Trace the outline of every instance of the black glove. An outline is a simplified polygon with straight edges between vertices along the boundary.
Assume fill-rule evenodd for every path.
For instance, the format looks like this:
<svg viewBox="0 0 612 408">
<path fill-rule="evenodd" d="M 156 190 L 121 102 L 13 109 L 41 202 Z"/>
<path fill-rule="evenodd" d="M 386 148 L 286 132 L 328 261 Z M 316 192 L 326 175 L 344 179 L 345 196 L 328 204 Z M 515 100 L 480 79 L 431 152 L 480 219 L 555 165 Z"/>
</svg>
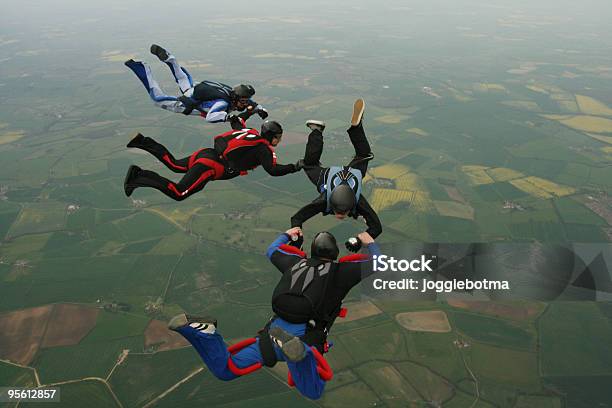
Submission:
<svg viewBox="0 0 612 408">
<path fill-rule="evenodd" d="M 240 130 L 244 127 L 241 120 L 238 116 L 234 115 L 229 115 L 226 119 L 226 121 L 230 122 L 230 125 L 233 130 Z"/>
<path fill-rule="evenodd" d="M 246 122 L 253 114 L 253 112 L 247 110 L 247 111 L 242 112 L 239 114 L 237 116 L 242 119 Z"/>
<path fill-rule="evenodd" d="M 299 159 L 294 165 L 296 173 L 304 168 L 304 161 L 303 159 Z"/>
<path fill-rule="evenodd" d="M 303 236 L 297 236 L 294 241 L 293 237 L 288 244 L 288 245 L 293 246 L 299 249 L 302 249 L 303 244 L 304 240 Z"/>
<path fill-rule="evenodd" d="M 356 237 L 350 237 L 345 243 L 346 249 L 352 252 L 357 252 L 361 249 L 362 245 L 362 243 L 360 239 Z"/>
<path fill-rule="evenodd" d="M 192 99 L 184 95 L 181 96 L 177 98 L 185 107 L 184 111 L 182 113 L 185 115 L 190 115 L 196 106 L 196 105 Z"/>
<path fill-rule="evenodd" d="M 260 109 L 255 112 L 260 116 L 261 119 L 265 120 L 269 115 L 267 111 L 263 108 Z"/>
</svg>

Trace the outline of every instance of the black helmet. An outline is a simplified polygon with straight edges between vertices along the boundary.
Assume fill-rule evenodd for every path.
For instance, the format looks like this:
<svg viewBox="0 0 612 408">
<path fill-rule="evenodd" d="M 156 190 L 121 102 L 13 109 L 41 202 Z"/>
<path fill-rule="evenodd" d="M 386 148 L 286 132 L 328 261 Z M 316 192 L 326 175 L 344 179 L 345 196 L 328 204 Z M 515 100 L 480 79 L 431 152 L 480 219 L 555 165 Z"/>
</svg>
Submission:
<svg viewBox="0 0 612 408">
<path fill-rule="evenodd" d="M 267 120 L 262 123 L 260 135 L 267 140 L 270 141 L 275 137 L 279 137 L 283 134 L 283 129 L 279 122 Z"/>
<path fill-rule="evenodd" d="M 335 237 L 331 233 L 327 232 L 320 232 L 316 234 L 311 244 L 311 256 L 315 258 L 322 258 L 332 260 L 336 260 L 339 253 L 339 249 Z"/>
<path fill-rule="evenodd" d="M 356 202 L 356 198 L 355 193 L 351 187 L 347 183 L 342 183 L 333 189 L 331 193 L 330 200 L 330 204 L 331 208 L 334 213 L 347 213 L 354 209 Z"/>
<path fill-rule="evenodd" d="M 232 91 L 234 96 L 237 98 L 251 98 L 255 93 L 255 89 L 250 85 L 241 84 L 236 86 L 235 86 Z"/>
</svg>

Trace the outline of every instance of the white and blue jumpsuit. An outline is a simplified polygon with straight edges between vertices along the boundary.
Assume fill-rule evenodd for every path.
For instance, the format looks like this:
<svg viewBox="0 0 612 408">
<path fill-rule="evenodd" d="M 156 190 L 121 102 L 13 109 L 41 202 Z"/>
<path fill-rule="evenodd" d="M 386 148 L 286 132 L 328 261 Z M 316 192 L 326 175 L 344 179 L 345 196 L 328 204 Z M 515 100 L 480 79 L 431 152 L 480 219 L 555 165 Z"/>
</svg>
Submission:
<svg viewBox="0 0 612 408">
<path fill-rule="evenodd" d="M 145 62 L 130 60 L 124 64 L 139 78 L 155 105 L 165 110 L 177 113 L 184 113 L 187 107 L 180 101 L 178 97 L 165 94 L 159 85 L 157 81 L 153 78 L 150 66 Z M 200 115 L 208 122 L 213 123 L 224 122 L 233 108 L 232 106 L 230 93 L 231 89 L 229 86 L 213 81 L 202 81 L 202 82 L 217 88 L 225 90 L 227 94 L 227 98 L 223 98 L 201 101 L 194 110 L 189 113 L 191 115 Z M 182 95 L 188 97 L 192 97 L 194 90 L 194 83 L 192 78 L 188 71 L 178 63 L 175 57 L 170 54 L 168 58 L 164 62 L 170 69 Z M 256 112 L 264 107 L 249 99 L 249 105 L 253 106 Z"/>
</svg>

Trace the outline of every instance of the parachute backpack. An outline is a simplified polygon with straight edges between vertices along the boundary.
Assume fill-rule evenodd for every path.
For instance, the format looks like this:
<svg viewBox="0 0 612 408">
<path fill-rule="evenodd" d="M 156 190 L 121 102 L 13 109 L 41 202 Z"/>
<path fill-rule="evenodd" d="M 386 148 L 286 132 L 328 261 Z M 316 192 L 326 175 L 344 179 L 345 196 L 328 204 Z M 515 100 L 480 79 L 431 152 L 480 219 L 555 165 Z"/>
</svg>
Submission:
<svg viewBox="0 0 612 408">
<path fill-rule="evenodd" d="M 331 197 L 334 190 L 335 189 L 343 184 L 349 186 L 355 195 L 355 204 L 352 209 L 349 210 L 350 213 L 354 213 L 361 194 L 362 184 L 362 176 L 361 172 L 350 167 L 333 166 L 329 168 L 325 184 L 322 192 L 325 191 L 327 204 L 325 212 L 328 214 L 333 212 Z"/>
<path fill-rule="evenodd" d="M 205 80 L 196 85 L 195 85 L 193 93 L 191 97 L 197 101 L 206 101 L 218 99 L 222 99 L 228 102 L 231 102 L 232 88 L 228 85 L 218 82 Z"/>
<path fill-rule="evenodd" d="M 313 262 L 308 259 L 304 259 L 292 267 L 290 271 L 284 274 L 274 291 L 272 301 L 272 310 L 283 319 L 291 323 L 307 323 L 311 320 L 328 321 L 334 317 L 324 315 L 322 309 L 329 284 L 333 277 L 335 268 L 332 262 Z"/>
</svg>

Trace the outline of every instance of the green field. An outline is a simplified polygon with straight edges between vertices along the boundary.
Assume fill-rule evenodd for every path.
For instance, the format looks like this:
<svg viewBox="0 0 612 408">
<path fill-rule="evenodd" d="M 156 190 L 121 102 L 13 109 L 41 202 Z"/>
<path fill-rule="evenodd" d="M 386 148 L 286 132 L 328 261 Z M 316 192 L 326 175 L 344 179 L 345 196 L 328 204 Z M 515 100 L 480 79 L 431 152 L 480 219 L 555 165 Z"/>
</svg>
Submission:
<svg viewBox="0 0 612 408">
<path fill-rule="evenodd" d="M 504 320 L 469 313 L 457 312 L 453 312 L 451 315 L 452 324 L 462 333 L 477 341 L 507 347 L 512 349 L 531 350 L 535 348 L 535 330 L 526 328 Z"/>
<path fill-rule="evenodd" d="M 179 350 L 160 352 L 152 355 L 142 354 L 130 354 L 122 365 L 115 370 L 110 380 L 110 384 L 120 400 L 128 406 L 142 406 L 172 386 L 177 378 L 184 378 L 196 369 L 201 367 L 202 363 L 195 351 L 190 348 L 184 348 Z"/>
<path fill-rule="evenodd" d="M 102 311 L 97 318 L 95 328 L 82 340 L 81 344 L 92 344 L 103 343 L 107 341 L 142 335 L 146 327 L 149 322 L 148 318 L 130 313 Z"/>
<path fill-rule="evenodd" d="M 609 323 L 609 319 L 605 317 L 595 303 L 587 302 L 565 302 L 551 304 L 540 320 L 540 342 L 542 346 L 542 371 L 545 376 L 601 376 L 612 375 L 611 369 L 612 365 L 611 357 L 607 352 L 609 344 L 607 340 L 612 336 L 612 328 Z M 567 353 L 564 359 L 556 358 L 563 350 L 575 350 L 571 353 Z"/>
<path fill-rule="evenodd" d="M 31 388 L 37 386 L 33 370 L 17 366 L 4 362 L 0 362 L 0 384 Z"/>
<path fill-rule="evenodd" d="M 143 348 L 143 336 L 135 336 L 95 343 L 81 344 L 74 346 L 59 347 L 43 350 L 36 358 L 34 365 L 43 383 L 51 383 L 68 380 L 74 380 L 87 377 L 94 377 L 105 378 L 117 361 L 123 350 L 128 349 L 134 352 L 141 352 Z"/>
</svg>

